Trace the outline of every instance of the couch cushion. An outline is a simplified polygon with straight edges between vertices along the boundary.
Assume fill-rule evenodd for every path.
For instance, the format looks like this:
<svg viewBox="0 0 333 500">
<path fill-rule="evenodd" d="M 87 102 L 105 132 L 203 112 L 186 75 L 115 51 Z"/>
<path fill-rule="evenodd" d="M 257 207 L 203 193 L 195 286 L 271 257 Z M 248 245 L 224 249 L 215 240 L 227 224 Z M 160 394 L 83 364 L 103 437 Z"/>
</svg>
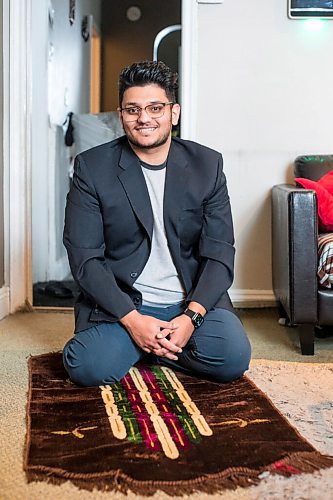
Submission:
<svg viewBox="0 0 333 500">
<path fill-rule="evenodd" d="M 318 180 L 329 171 L 333 170 L 333 155 L 305 155 L 296 157 L 294 164 L 294 176 L 297 177 L 307 178 L 316 181 Z"/>
</svg>

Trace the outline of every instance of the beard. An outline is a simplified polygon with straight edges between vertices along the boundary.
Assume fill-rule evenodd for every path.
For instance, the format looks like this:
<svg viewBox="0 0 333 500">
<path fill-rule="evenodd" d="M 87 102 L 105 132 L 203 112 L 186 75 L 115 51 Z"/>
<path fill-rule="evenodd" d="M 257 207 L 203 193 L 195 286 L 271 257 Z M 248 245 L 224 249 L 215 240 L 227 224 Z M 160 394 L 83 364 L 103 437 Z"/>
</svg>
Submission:
<svg viewBox="0 0 333 500">
<path fill-rule="evenodd" d="M 157 137 L 155 141 L 151 143 L 145 143 L 144 140 L 141 143 L 140 137 L 135 136 L 130 128 L 126 126 L 126 123 L 122 122 L 122 125 L 125 133 L 130 144 L 139 149 L 145 149 L 143 150 L 153 149 L 164 145 L 169 139 L 171 134 L 172 128 L 172 122 L 170 117 L 169 127 L 168 125 L 159 137 Z"/>
<path fill-rule="evenodd" d="M 125 130 L 128 141 L 134 146 L 140 149 L 153 149 L 163 145 L 168 141 L 170 135 L 170 131 L 163 136 L 159 138 L 154 142 L 150 144 L 143 144 L 138 140 L 135 139 L 132 135 L 128 135 Z"/>
</svg>

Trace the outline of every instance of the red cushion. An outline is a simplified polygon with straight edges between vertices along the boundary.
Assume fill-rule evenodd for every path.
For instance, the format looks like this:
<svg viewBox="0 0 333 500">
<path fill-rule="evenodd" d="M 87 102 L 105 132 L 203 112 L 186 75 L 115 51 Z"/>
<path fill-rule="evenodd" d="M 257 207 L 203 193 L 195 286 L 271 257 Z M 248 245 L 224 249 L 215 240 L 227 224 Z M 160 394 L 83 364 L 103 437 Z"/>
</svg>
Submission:
<svg viewBox="0 0 333 500">
<path fill-rule="evenodd" d="M 319 184 L 323 187 L 332 195 L 333 195 L 333 170 L 330 171 L 318 180 L 318 184 Z"/>
<path fill-rule="evenodd" d="M 333 231 L 333 171 L 331 171 L 324 176 L 317 182 L 304 178 L 296 178 L 295 181 L 303 187 L 307 189 L 311 189 L 315 191 L 317 195 L 318 205 L 318 214 L 319 230 L 325 232 L 329 232 Z"/>
</svg>

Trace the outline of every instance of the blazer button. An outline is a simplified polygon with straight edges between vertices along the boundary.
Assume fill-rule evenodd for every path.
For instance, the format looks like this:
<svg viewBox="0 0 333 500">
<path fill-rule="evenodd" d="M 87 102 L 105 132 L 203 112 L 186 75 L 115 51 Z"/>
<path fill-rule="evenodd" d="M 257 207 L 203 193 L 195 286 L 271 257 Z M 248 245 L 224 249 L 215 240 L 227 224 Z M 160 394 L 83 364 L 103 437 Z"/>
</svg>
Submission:
<svg viewBox="0 0 333 500">
<path fill-rule="evenodd" d="M 130 275 L 132 278 L 136 278 L 138 274 L 137 272 L 131 272 Z"/>
<path fill-rule="evenodd" d="M 140 303 L 140 299 L 138 297 L 134 297 L 133 299 L 133 303 L 136 305 L 139 305 Z"/>
</svg>

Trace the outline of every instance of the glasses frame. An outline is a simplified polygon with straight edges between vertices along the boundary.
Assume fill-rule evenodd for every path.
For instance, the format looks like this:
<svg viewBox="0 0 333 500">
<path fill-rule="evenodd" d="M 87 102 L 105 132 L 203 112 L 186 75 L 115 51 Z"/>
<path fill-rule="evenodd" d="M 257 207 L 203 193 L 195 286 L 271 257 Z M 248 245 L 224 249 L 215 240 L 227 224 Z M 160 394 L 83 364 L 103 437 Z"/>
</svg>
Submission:
<svg viewBox="0 0 333 500">
<path fill-rule="evenodd" d="M 175 104 L 174 102 L 155 102 L 157 103 L 152 103 L 142 108 L 139 106 L 131 106 L 123 108 L 118 108 L 118 110 L 122 113 L 127 110 L 135 108 L 138 109 L 138 114 L 135 115 L 135 117 L 128 119 L 123 116 L 124 121 L 129 122 L 133 122 L 140 118 L 143 110 L 147 113 L 149 117 L 153 119 L 158 119 L 165 115 L 165 109 L 167 105 L 171 105 L 171 106 Z M 158 116 L 151 116 L 149 112 L 146 109 L 155 105 L 163 105 L 162 112 L 162 114 Z"/>
</svg>

